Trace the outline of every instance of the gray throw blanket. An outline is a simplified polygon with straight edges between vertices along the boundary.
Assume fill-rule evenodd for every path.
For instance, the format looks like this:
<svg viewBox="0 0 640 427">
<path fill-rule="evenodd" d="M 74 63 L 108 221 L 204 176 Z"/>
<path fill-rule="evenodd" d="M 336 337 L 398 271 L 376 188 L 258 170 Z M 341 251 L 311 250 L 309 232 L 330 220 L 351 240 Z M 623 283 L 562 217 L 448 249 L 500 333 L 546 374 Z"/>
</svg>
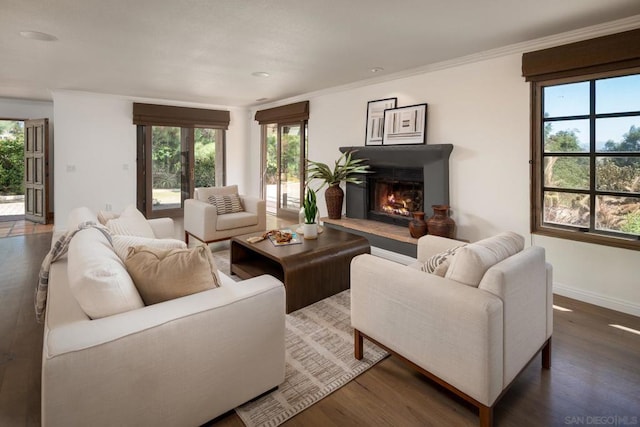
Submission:
<svg viewBox="0 0 640 427">
<path fill-rule="evenodd" d="M 55 243 L 44 259 L 41 266 L 39 274 L 39 278 L 34 297 L 35 312 L 38 323 L 43 323 L 45 318 L 47 294 L 48 293 L 49 273 L 51 264 L 59 259 L 67 253 L 69 245 L 73 237 L 80 231 L 90 228 L 95 228 L 102 232 L 112 244 L 112 239 L 109 231 L 106 227 L 91 221 L 80 223 L 77 229 L 63 234 Z"/>
</svg>

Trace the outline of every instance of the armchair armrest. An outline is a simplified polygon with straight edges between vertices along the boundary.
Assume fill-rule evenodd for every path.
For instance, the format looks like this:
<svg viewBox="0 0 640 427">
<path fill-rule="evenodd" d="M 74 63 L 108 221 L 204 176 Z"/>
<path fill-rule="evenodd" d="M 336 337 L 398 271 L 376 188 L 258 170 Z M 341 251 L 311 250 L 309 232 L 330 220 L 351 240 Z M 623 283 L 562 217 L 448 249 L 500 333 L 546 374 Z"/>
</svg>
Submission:
<svg viewBox="0 0 640 427">
<path fill-rule="evenodd" d="M 457 240 L 431 235 L 426 235 L 418 239 L 417 252 L 417 259 L 421 262 L 425 262 L 434 255 L 455 247 L 463 245 L 464 243 Z"/>
<path fill-rule="evenodd" d="M 176 238 L 175 233 L 174 222 L 172 218 L 156 218 L 154 219 L 149 219 L 148 222 L 152 229 L 156 238 L 160 239 L 171 238 Z"/>
<path fill-rule="evenodd" d="M 351 321 L 353 327 L 489 407 L 502 391 L 503 343 L 503 303 L 498 297 L 490 293 L 370 255 L 361 255 L 354 258 L 351 265 Z"/>
<path fill-rule="evenodd" d="M 212 204 L 195 199 L 186 199 L 184 202 L 184 230 L 202 240 L 207 240 L 207 236 L 209 236 L 215 232 L 218 218 L 216 207 Z"/>
<path fill-rule="evenodd" d="M 246 212 L 255 213 L 258 217 L 258 224 L 260 230 L 266 230 L 266 201 L 257 197 L 253 196 L 248 196 L 240 195 L 240 198 Z"/>
</svg>

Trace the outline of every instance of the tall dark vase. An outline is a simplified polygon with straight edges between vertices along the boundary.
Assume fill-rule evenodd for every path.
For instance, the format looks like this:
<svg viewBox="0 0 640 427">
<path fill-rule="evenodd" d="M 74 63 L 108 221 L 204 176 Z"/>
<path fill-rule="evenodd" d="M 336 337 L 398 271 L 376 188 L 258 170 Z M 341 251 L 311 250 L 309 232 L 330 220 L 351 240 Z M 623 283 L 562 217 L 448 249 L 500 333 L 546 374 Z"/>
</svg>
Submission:
<svg viewBox="0 0 640 427">
<path fill-rule="evenodd" d="M 427 221 L 428 234 L 438 236 L 450 238 L 454 238 L 455 232 L 455 222 L 449 215 L 449 205 L 433 205 L 434 214 Z"/>
<path fill-rule="evenodd" d="M 329 186 L 325 191 L 325 200 L 327 205 L 328 215 L 329 219 L 340 219 L 342 215 L 342 208 L 344 196 L 344 192 L 341 188 L 339 184 L 335 184 Z"/>
<path fill-rule="evenodd" d="M 425 213 L 421 211 L 412 212 L 413 218 L 409 223 L 408 228 L 409 226 L 410 235 L 414 238 L 419 238 L 427 234 L 427 224 L 424 220 Z"/>
</svg>

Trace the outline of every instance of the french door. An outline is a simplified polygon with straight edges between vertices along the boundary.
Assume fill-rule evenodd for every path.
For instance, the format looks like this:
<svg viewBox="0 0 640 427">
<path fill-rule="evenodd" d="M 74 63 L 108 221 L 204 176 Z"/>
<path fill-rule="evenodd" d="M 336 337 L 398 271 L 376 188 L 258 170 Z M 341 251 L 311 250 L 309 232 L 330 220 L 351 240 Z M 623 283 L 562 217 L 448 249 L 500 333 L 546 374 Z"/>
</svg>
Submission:
<svg viewBox="0 0 640 427">
<path fill-rule="evenodd" d="M 267 202 L 267 211 L 280 217 L 297 219 L 304 195 L 307 140 L 307 128 L 306 121 L 289 124 L 273 124 L 263 125 L 262 164 L 263 190 L 263 196 Z"/>
<path fill-rule="evenodd" d="M 167 126 L 157 126 L 140 126 L 138 138 L 138 157 L 144 159 L 142 170 L 144 176 L 138 178 L 139 209 L 149 217 L 179 216 L 183 214 L 183 201 L 193 196 L 193 190 L 199 187 L 224 186 L 224 131 L 220 129 Z"/>
<path fill-rule="evenodd" d="M 47 223 L 48 207 L 49 203 L 48 184 L 49 175 L 48 164 L 48 148 L 49 142 L 48 123 L 48 119 L 39 119 L 35 120 L 25 120 L 24 125 L 25 138 L 24 145 L 24 167 L 25 207 L 25 218 L 30 221 L 45 224 Z"/>
</svg>

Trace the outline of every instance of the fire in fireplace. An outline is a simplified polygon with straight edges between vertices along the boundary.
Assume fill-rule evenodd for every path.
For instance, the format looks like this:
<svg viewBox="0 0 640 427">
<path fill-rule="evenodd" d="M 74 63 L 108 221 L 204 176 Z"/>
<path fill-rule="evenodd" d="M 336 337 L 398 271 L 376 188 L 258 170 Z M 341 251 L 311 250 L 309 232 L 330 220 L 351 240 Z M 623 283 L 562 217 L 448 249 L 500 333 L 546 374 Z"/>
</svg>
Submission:
<svg viewBox="0 0 640 427">
<path fill-rule="evenodd" d="M 423 206 L 423 182 L 400 181 L 374 180 L 374 195 L 372 202 L 372 210 L 381 213 L 406 217 L 411 217 L 412 212 L 421 211 Z"/>
</svg>

